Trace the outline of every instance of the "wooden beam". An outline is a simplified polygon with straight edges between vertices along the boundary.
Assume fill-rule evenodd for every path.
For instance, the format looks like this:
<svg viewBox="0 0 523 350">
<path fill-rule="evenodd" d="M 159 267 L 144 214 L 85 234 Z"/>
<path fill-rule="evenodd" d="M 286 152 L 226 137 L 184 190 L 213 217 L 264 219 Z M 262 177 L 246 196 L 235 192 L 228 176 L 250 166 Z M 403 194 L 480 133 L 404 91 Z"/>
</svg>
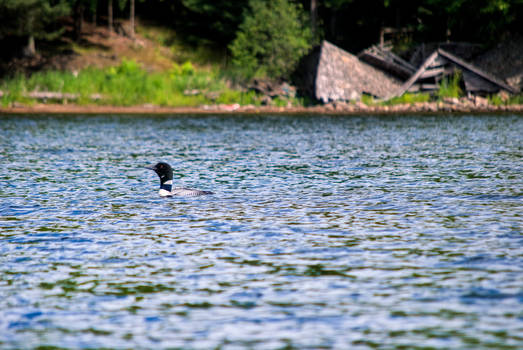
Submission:
<svg viewBox="0 0 523 350">
<path fill-rule="evenodd" d="M 445 68 L 444 67 L 440 67 L 438 68 L 434 68 L 428 69 L 418 78 L 421 79 L 425 79 L 434 77 L 444 73 L 445 72 Z"/>
<path fill-rule="evenodd" d="M 423 91 L 431 91 L 436 90 L 440 87 L 439 86 L 438 84 L 420 84 L 420 90 Z"/>
<path fill-rule="evenodd" d="M 439 69 L 446 65 L 450 64 L 456 66 L 467 73 L 469 82 L 472 82 L 471 74 L 478 78 L 474 80 L 483 80 L 492 85 L 511 93 L 518 93 L 518 90 L 514 88 L 493 76 L 449 53 L 441 49 L 438 49 L 432 53 L 415 74 L 410 77 L 397 91 L 386 98 L 386 100 L 392 98 L 403 95 L 407 91 L 411 89 L 412 85 L 416 83 L 419 79 L 433 77 L 438 77 L 441 72 Z M 473 84 L 475 89 L 480 84 L 477 82 Z M 420 90 L 424 87 L 420 86 Z"/>
<path fill-rule="evenodd" d="M 388 73 L 393 73 L 399 77 L 404 79 L 408 79 L 416 70 L 410 70 L 394 62 L 386 60 L 382 57 L 371 52 L 364 52 L 359 55 L 360 60 L 364 61 L 375 67 L 380 68 Z"/>
<path fill-rule="evenodd" d="M 418 79 L 436 59 L 438 56 L 438 51 L 436 51 L 431 54 L 423 64 L 418 70 L 418 71 L 409 78 L 397 91 L 386 98 L 386 100 L 403 95 Z"/>
<path fill-rule="evenodd" d="M 467 70 L 492 83 L 502 89 L 514 94 L 518 93 L 517 89 L 514 88 L 493 76 L 468 63 L 453 55 L 441 49 L 438 49 L 437 52 L 443 57 L 449 61 L 462 68 Z"/>
</svg>

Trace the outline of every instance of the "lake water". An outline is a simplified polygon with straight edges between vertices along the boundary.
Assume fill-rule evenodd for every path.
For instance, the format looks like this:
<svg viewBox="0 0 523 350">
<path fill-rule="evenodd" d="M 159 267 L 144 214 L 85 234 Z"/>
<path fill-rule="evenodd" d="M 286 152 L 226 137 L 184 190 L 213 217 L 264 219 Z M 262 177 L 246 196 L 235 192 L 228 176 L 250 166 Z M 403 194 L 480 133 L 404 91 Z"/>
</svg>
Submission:
<svg viewBox="0 0 523 350">
<path fill-rule="evenodd" d="M 0 124 L 0 348 L 68 348 L 167 349 L 521 349 L 523 345 L 523 117 L 513 116 L 195 116 L 169 117 L 141 116 L 2 116 Z M 159 181 L 155 173 L 142 167 L 164 160 L 175 168 L 174 183 L 216 192 L 214 196 L 163 199 L 158 196 Z"/>
</svg>

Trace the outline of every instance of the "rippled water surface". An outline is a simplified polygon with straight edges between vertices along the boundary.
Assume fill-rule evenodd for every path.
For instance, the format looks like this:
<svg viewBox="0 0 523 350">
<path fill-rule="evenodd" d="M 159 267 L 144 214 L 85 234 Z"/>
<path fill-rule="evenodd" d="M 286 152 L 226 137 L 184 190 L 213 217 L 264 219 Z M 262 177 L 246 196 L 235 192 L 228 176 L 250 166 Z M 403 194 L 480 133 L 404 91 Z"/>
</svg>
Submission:
<svg viewBox="0 0 523 350">
<path fill-rule="evenodd" d="M 519 349 L 523 348 L 523 118 L 515 116 L 326 117 L 290 116 L 121 117 L 113 116 L 36 117 L 2 116 L 0 124 L 0 348 L 33 348 L 44 346 L 64 348 L 207 349 Z M 164 159 L 175 168 L 175 183 L 215 191 L 215 196 L 165 199 L 158 197 L 159 178 L 142 167 Z"/>
</svg>

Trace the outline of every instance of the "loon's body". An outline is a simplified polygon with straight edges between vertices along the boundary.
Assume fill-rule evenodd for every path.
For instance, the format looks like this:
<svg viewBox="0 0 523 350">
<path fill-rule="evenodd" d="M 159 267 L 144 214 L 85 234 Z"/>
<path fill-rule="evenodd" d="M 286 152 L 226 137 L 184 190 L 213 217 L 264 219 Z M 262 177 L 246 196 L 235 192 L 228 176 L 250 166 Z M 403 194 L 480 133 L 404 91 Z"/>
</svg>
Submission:
<svg viewBox="0 0 523 350">
<path fill-rule="evenodd" d="M 210 191 L 205 191 L 187 188 L 181 187 L 173 187 L 173 171 L 170 165 L 164 162 L 159 162 L 154 166 L 146 168 L 156 172 L 160 179 L 160 187 L 159 194 L 161 197 L 176 196 L 194 196 L 209 195 L 214 193 Z"/>
</svg>

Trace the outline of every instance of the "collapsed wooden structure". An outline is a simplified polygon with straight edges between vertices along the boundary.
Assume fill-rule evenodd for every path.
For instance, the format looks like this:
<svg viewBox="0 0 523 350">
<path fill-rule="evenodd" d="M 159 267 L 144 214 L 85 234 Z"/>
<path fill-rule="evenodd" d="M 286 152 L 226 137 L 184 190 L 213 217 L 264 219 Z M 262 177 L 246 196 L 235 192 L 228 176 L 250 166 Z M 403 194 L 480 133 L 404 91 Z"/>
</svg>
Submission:
<svg viewBox="0 0 523 350">
<path fill-rule="evenodd" d="M 394 77 L 366 63 L 361 61 L 355 56 L 345 51 L 326 41 L 323 41 L 319 49 L 314 52 L 309 58 L 312 62 L 307 79 L 306 84 L 311 85 L 308 89 L 316 99 L 320 100 L 325 103 L 332 101 L 340 101 L 359 100 L 364 93 L 379 98 L 383 98 L 390 94 L 391 91 L 396 91 L 401 85 L 401 80 Z"/>
<path fill-rule="evenodd" d="M 364 51 L 357 57 L 324 40 L 321 45 L 309 56 L 303 76 L 305 91 L 322 102 L 360 100 L 362 95 L 368 95 L 385 100 L 399 96 L 407 92 L 428 92 L 437 90 L 441 81 L 459 71 L 462 77 L 464 87 L 467 94 L 484 95 L 505 91 L 511 94 L 518 93 L 518 90 L 492 75 L 448 52 L 442 49 L 436 49 L 418 68 L 383 47 L 374 46 Z"/>
<path fill-rule="evenodd" d="M 392 51 L 385 49 L 381 46 L 374 45 L 369 48 L 361 52 L 358 56 L 359 59 L 368 63 L 371 65 L 390 73 L 401 79 L 407 79 L 415 73 L 417 68 L 413 65 L 393 53 Z"/>
<path fill-rule="evenodd" d="M 487 94 L 496 93 L 502 90 L 514 94 L 519 91 L 499 79 L 493 76 L 449 53 L 441 49 L 438 49 L 430 55 L 417 71 L 396 91 L 386 98 L 391 98 L 403 95 L 407 91 L 415 92 L 422 91 L 432 91 L 437 90 L 440 82 L 443 78 L 451 75 L 458 71 L 462 73 L 465 89 L 468 94 Z"/>
</svg>

